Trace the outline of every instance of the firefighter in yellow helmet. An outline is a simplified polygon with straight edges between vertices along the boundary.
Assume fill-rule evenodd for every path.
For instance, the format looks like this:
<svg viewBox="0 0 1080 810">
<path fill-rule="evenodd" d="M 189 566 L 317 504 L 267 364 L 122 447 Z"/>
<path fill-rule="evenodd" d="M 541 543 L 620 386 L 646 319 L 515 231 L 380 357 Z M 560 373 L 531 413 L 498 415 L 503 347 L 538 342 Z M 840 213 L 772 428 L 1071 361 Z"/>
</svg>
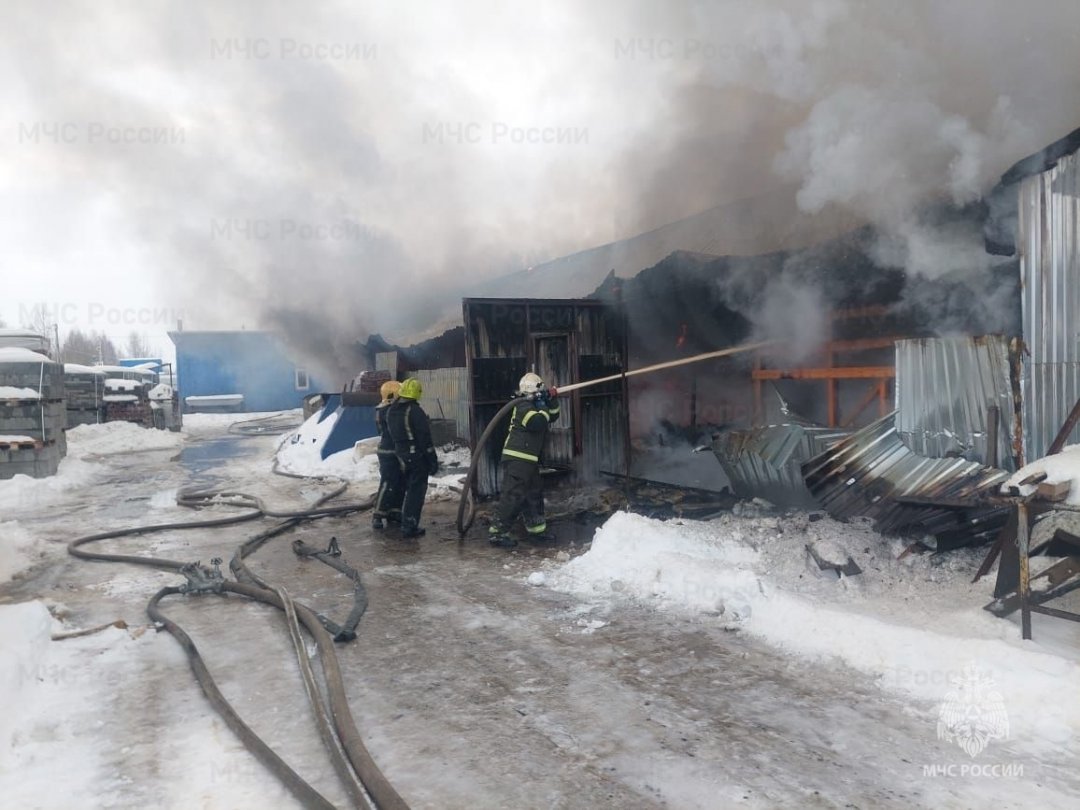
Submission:
<svg viewBox="0 0 1080 810">
<path fill-rule="evenodd" d="M 380 483 L 376 498 L 371 527 L 378 530 L 384 529 L 387 521 L 400 523 L 402 502 L 404 497 L 404 484 L 402 471 L 395 452 L 393 440 L 389 431 L 386 418 L 388 410 L 399 394 L 401 383 L 396 381 L 387 381 L 380 388 L 381 402 L 375 407 L 375 424 L 380 439 L 377 451 L 380 473 Z"/>
<path fill-rule="evenodd" d="M 550 541 L 544 511 L 543 489 L 539 471 L 539 463 L 549 427 L 560 415 L 556 389 L 545 387 L 543 380 L 536 373 L 527 373 L 519 381 L 518 397 L 527 397 L 529 401 L 515 406 L 512 413 L 509 431 L 502 452 L 501 460 L 502 476 L 501 493 L 495 516 L 489 528 L 489 542 L 493 545 L 510 549 L 517 544 L 509 532 L 518 517 L 522 515 L 529 539 L 540 541 Z"/>
<path fill-rule="evenodd" d="M 402 538 L 416 538 L 425 534 L 425 530 L 418 525 L 426 494 L 429 475 L 434 475 L 438 470 L 438 459 L 433 443 L 428 417 L 418 402 L 422 394 L 422 387 L 419 379 L 409 378 L 402 383 L 398 396 L 387 412 L 387 423 L 404 479 L 404 498 L 401 508 Z"/>
</svg>

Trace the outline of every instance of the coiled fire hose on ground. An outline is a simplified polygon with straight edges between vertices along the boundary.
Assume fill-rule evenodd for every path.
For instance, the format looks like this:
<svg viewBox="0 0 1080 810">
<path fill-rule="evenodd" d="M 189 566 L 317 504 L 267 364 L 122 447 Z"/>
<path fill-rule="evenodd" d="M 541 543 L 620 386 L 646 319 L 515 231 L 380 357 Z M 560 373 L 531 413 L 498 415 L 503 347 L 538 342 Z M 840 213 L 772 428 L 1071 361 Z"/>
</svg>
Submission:
<svg viewBox="0 0 1080 810">
<path fill-rule="evenodd" d="M 178 504 L 195 507 L 217 503 L 250 508 L 248 512 L 224 518 L 128 528 L 79 537 L 68 544 L 68 553 L 77 558 L 92 561 L 128 563 L 181 572 L 189 579 L 185 586 L 163 588 L 152 597 L 147 609 L 150 617 L 174 636 L 187 653 L 194 673 L 206 697 L 242 742 L 290 791 L 305 807 L 323 810 L 334 806 L 298 775 L 243 720 L 222 695 L 191 637 L 161 611 L 160 603 L 168 596 L 210 593 L 235 593 L 283 610 L 298 659 L 302 659 L 301 673 L 319 731 L 336 769 L 355 806 L 394 810 L 407 810 L 407 804 L 385 778 L 363 744 L 350 709 L 333 641 L 327 627 L 342 641 L 354 636 L 352 620 L 358 621 L 367 601 L 356 571 L 343 565 L 334 565 L 352 578 L 357 593 L 354 609 L 344 627 L 339 627 L 309 608 L 294 602 L 284 590 L 266 584 L 246 567 L 243 560 L 268 540 L 307 520 L 371 509 L 371 501 L 331 507 L 322 505 L 343 492 L 347 485 L 343 484 L 320 499 L 312 509 L 296 511 L 272 511 L 257 497 L 238 492 L 186 491 L 177 496 Z M 231 564 L 233 573 L 247 582 L 226 581 L 215 563 L 214 568 L 160 558 L 86 551 L 83 546 L 103 540 L 169 531 L 229 526 L 265 517 L 285 518 L 282 523 L 247 540 L 236 553 Z M 298 619 L 316 642 L 326 686 L 329 716 L 316 684 L 310 680 L 310 663 L 306 667 L 307 651 L 295 625 Z M 304 554 L 322 559 L 333 551 Z"/>
<path fill-rule="evenodd" d="M 504 405 L 491 419 L 473 448 L 471 462 L 459 501 L 456 524 L 459 537 L 463 538 L 473 524 L 475 517 L 475 507 L 473 495 L 479 460 L 488 441 L 506 415 L 518 404 L 530 401 L 528 397 L 517 397 Z M 561 396 L 580 389 L 702 361 L 753 351 L 775 345 L 777 341 L 762 341 L 696 355 L 586 381 L 566 385 L 557 389 L 557 395 Z"/>
</svg>

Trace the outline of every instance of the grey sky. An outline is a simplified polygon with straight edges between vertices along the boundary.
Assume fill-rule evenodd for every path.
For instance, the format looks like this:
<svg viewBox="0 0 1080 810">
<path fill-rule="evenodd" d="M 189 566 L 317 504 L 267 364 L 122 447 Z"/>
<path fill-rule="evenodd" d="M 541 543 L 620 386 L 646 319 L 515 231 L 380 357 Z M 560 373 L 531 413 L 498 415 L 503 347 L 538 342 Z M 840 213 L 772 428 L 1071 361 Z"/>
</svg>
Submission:
<svg viewBox="0 0 1080 810">
<path fill-rule="evenodd" d="M 300 321 L 327 346 L 376 332 L 414 334 L 439 316 L 467 284 L 643 230 L 721 203 L 776 192 L 811 215 L 843 208 L 905 235 L 914 203 L 933 195 L 966 202 L 980 194 L 1009 163 L 1075 127 L 1080 93 L 1080 5 L 1073 2 L 784 0 L 673 2 L 440 3 L 126 2 L 41 3 L 7 0 L 0 41 L 2 119 L 0 161 L 1 317 L 13 323 L 34 303 L 54 304 L 62 322 L 123 335 L 134 327 L 159 339 L 182 312 L 188 328 L 276 327 Z"/>
</svg>

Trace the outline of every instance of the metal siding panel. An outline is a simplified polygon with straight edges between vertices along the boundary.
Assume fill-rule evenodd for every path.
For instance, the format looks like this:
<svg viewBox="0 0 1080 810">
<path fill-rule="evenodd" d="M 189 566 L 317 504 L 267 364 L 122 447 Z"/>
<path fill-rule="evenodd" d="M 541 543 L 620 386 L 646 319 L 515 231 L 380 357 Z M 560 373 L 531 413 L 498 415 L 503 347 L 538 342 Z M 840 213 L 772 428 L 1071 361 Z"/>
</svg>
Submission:
<svg viewBox="0 0 1080 810">
<path fill-rule="evenodd" d="M 803 466 L 803 476 L 809 491 L 830 514 L 838 518 L 866 516 L 875 520 L 882 532 L 919 524 L 936 519 L 942 513 L 939 509 L 898 504 L 894 498 L 902 496 L 955 498 L 995 492 L 1008 475 L 1005 471 L 985 467 L 963 459 L 932 459 L 917 456 L 903 443 L 895 427 L 895 412 L 841 441 Z"/>
<path fill-rule="evenodd" d="M 1043 456 L 1079 396 L 1076 368 L 1080 361 L 1080 246 L 1077 239 L 1080 214 L 1080 156 L 1073 154 L 1061 159 L 1054 168 L 1024 180 L 1019 187 L 1019 245 L 1022 280 L 1022 304 L 1024 340 L 1031 355 L 1023 370 L 1023 419 L 1025 460 L 1030 461 Z"/>
<path fill-rule="evenodd" d="M 456 433 L 459 438 L 466 439 L 469 435 L 468 380 L 468 371 L 464 368 L 443 368 L 439 369 L 419 371 L 415 375 L 420 381 L 423 388 L 423 395 L 420 401 L 421 405 L 430 418 L 447 419 L 454 420 Z"/>
<path fill-rule="evenodd" d="M 998 459 L 1003 468 L 1012 470 L 1011 426 L 1013 410 L 1011 369 L 1008 340 L 1000 335 L 983 338 L 954 338 L 905 340 L 896 342 L 896 363 L 897 429 L 905 444 L 920 455 L 937 459 L 958 451 L 965 459 L 985 463 L 987 457 L 988 406 L 994 404 L 999 408 Z"/>
</svg>

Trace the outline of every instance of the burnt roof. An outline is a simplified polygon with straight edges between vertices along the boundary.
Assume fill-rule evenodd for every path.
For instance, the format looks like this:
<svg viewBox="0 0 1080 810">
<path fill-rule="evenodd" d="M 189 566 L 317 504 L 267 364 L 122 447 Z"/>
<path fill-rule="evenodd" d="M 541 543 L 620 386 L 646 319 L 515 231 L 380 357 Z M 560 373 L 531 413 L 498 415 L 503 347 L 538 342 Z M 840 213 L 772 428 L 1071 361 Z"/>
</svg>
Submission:
<svg viewBox="0 0 1080 810">
<path fill-rule="evenodd" d="M 1076 152 L 1080 147 L 1080 127 L 1062 138 L 1039 151 L 1019 161 L 1004 173 L 1001 178 L 1001 185 L 1010 185 L 1030 176 L 1036 175 L 1053 168 L 1063 158 Z"/>
</svg>

